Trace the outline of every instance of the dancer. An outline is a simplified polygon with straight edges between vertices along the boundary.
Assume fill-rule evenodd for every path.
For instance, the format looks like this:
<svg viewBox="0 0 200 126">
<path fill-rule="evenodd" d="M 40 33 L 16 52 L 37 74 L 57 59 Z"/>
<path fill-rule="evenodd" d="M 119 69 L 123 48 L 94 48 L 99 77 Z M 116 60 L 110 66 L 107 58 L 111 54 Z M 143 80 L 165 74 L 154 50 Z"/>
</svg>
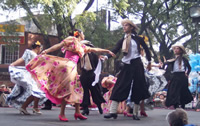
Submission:
<svg viewBox="0 0 200 126">
<path fill-rule="evenodd" d="M 16 84 L 15 85 L 12 91 L 8 96 L 6 100 L 8 104 L 9 105 L 19 109 L 20 113 L 26 115 L 30 115 L 30 114 L 26 109 L 31 102 L 34 101 L 33 109 L 33 113 L 40 114 L 41 114 L 40 110 L 38 108 L 38 103 L 41 98 L 41 104 L 46 101 L 45 95 L 37 86 L 37 84 L 31 76 L 29 72 L 26 70 L 24 66 L 17 66 L 24 62 L 25 62 L 25 65 L 27 65 L 29 61 L 36 57 L 41 51 L 42 46 L 40 42 L 38 41 L 32 44 L 32 50 L 26 49 L 22 57 L 17 60 L 11 64 L 10 64 L 9 68 L 9 72 L 11 77 L 11 81 Z"/>
<path fill-rule="evenodd" d="M 147 68 L 149 71 L 151 68 L 151 56 L 148 48 L 143 39 L 143 38 L 139 37 L 136 32 L 137 26 L 131 21 L 125 18 L 122 22 L 123 29 L 125 33 L 125 37 L 120 40 L 119 41 L 116 45 L 116 46 L 112 51 L 116 54 L 122 47 L 122 52 L 124 53 L 124 57 L 122 59 L 122 63 L 123 61 L 124 65 L 120 73 L 119 74 L 118 78 L 114 87 L 110 98 L 112 101 L 110 109 L 110 113 L 104 116 L 104 118 L 112 118 L 112 116 L 115 120 L 117 117 L 117 109 L 119 102 L 126 100 L 129 94 L 131 88 L 131 84 L 133 81 L 133 84 L 131 94 L 131 101 L 133 101 L 134 102 L 133 117 L 134 120 L 140 120 L 138 117 L 138 112 L 140 101 L 145 99 L 149 97 L 148 88 L 147 90 L 146 83 L 144 73 L 144 67 L 140 57 L 140 45 L 143 47 L 146 53 L 147 58 L 149 62 Z M 101 58 L 103 59 L 107 58 L 105 56 Z M 108 57 L 110 57 L 109 54 Z"/>
<path fill-rule="evenodd" d="M 175 57 L 174 59 L 169 60 L 165 63 L 164 64 L 171 68 L 172 68 L 173 75 L 172 73 L 172 78 L 170 81 L 168 88 L 166 100 L 166 106 L 169 107 L 173 105 L 175 109 L 176 108 L 180 106 L 178 105 L 181 105 L 181 108 L 185 109 L 185 104 L 190 103 L 193 99 L 192 95 L 189 90 L 188 87 L 188 77 L 191 70 L 191 68 L 188 60 L 182 55 L 187 53 L 186 52 L 184 46 L 179 44 L 176 44 L 172 46 L 172 47 Z"/>
<path fill-rule="evenodd" d="M 47 49 L 41 53 L 45 55 L 40 55 L 38 56 L 30 62 L 27 66 L 27 68 L 41 86 L 41 88 L 46 94 L 47 98 L 56 104 L 61 104 L 61 107 L 59 117 L 60 121 L 68 121 L 68 120 L 65 115 L 65 109 L 66 103 L 70 103 L 74 105 L 75 105 L 75 110 L 74 119 L 78 119 L 84 120 L 88 118 L 84 116 L 80 113 L 80 103 L 82 102 L 82 98 L 83 90 L 80 84 L 81 83 L 77 83 L 77 63 L 79 59 L 83 57 L 85 53 L 94 52 L 108 53 L 113 56 L 115 55 L 110 51 L 105 49 L 96 48 L 92 48 L 88 47 L 81 43 L 79 42 L 84 39 L 84 35 L 82 31 L 78 29 L 77 29 L 70 33 L 70 36 L 63 40 L 62 42 L 55 45 Z M 65 52 L 65 58 L 54 56 L 49 55 L 45 54 L 59 49 L 62 48 L 62 51 Z"/>
<path fill-rule="evenodd" d="M 81 73 L 80 78 L 81 84 L 83 87 L 84 93 L 83 97 L 83 101 L 81 105 L 83 107 L 83 111 L 82 114 L 85 115 L 89 115 L 89 111 L 88 107 L 91 103 L 90 98 L 90 92 L 92 97 L 93 102 L 97 105 L 100 114 L 104 113 L 101 107 L 101 104 L 105 102 L 105 101 L 101 92 L 99 83 L 98 82 L 99 81 L 94 79 L 97 78 L 97 79 L 99 78 L 95 76 L 97 76 L 100 74 L 101 70 L 101 68 L 99 68 L 99 74 L 94 72 L 96 71 L 94 70 L 98 69 L 97 66 L 101 65 L 101 62 L 98 57 L 95 53 L 91 52 L 84 55 L 84 56 L 81 60 Z M 91 47 L 95 47 L 90 43 L 92 42 L 86 41 L 81 41 L 81 43 L 86 44 L 84 45 Z M 97 82 L 93 82 L 96 81 L 98 81 Z M 95 83 L 94 84 L 94 85 L 91 84 Z"/>
</svg>

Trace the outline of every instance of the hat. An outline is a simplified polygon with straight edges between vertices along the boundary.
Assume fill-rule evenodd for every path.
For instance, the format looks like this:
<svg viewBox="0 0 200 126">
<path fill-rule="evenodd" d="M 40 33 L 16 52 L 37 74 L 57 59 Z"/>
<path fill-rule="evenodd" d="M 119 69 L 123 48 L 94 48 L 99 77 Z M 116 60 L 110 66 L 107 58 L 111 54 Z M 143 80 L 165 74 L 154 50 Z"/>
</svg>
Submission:
<svg viewBox="0 0 200 126">
<path fill-rule="evenodd" d="M 123 19 L 121 22 L 122 25 L 124 25 L 124 23 L 127 23 L 134 27 L 135 29 L 139 29 L 138 28 L 131 20 L 127 19 Z"/>
<path fill-rule="evenodd" d="M 172 49 L 175 49 L 173 48 L 178 47 L 182 49 L 184 54 L 186 53 L 184 46 L 181 44 L 174 44 L 173 46 L 172 44 Z"/>
<path fill-rule="evenodd" d="M 6 87 L 5 83 L 4 85 L 3 83 L 0 87 L 1 88 Z"/>
</svg>

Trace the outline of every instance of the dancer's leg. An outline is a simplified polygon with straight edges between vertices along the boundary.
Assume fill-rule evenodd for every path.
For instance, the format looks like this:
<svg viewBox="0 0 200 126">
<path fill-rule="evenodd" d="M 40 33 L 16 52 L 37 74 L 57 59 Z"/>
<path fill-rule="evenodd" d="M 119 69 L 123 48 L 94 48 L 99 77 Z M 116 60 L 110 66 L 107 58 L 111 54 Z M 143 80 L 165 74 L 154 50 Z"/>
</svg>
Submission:
<svg viewBox="0 0 200 126">
<path fill-rule="evenodd" d="M 28 97 L 21 107 L 21 109 L 22 107 L 25 111 L 26 109 L 30 103 L 34 100 L 34 97 L 31 95 L 32 96 Z"/>
<path fill-rule="evenodd" d="M 66 101 L 64 99 L 64 97 L 61 104 L 60 112 L 60 116 L 63 118 L 67 118 L 65 117 L 65 113 Z"/>
</svg>

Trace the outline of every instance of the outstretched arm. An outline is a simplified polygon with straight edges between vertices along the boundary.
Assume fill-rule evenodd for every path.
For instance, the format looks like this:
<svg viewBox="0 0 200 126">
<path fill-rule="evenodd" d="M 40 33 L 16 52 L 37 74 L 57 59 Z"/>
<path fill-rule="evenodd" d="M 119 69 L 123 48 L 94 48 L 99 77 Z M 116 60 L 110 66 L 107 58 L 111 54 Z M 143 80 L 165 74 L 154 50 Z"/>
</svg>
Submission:
<svg viewBox="0 0 200 126">
<path fill-rule="evenodd" d="M 88 48 L 87 52 L 91 52 L 100 53 L 107 53 L 114 57 L 115 57 L 115 54 L 109 50 L 105 49 L 97 48 Z"/>
<path fill-rule="evenodd" d="M 52 52 L 57 50 L 64 46 L 64 42 L 60 42 L 62 43 L 59 43 L 49 48 L 44 50 L 43 52 L 42 50 L 42 54 L 44 54 Z"/>
<path fill-rule="evenodd" d="M 17 59 L 15 62 L 14 62 L 9 65 L 11 66 L 15 66 L 20 64 L 24 62 L 24 59 L 22 58 Z"/>
</svg>

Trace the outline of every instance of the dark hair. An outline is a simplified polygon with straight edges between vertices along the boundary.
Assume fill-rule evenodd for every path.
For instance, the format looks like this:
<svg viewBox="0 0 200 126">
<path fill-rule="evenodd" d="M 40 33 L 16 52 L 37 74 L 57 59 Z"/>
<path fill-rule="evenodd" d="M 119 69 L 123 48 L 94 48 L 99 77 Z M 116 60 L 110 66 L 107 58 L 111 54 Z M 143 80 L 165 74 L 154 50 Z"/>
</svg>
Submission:
<svg viewBox="0 0 200 126">
<path fill-rule="evenodd" d="M 34 49 L 38 47 L 41 47 L 41 43 L 38 41 L 36 42 L 34 42 L 31 47 L 33 48 L 31 49 Z"/>
<path fill-rule="evenodd" d="M 135 28 L 133 28 L 131 32 L 133 34 L 137 35 L 137 31 L 136 33 Z"/>
<path fill-rule="evenodd" d="M 69 32 L 69 36 L 73 36 L 77 38 L 81 35 L 79 34 L 83 31 L 80 29 L 75 29 L 71 32 Z M 77 32 L 78 30 L 79 35 L 78 36 L 74 36 L 74 33 Z"/>
</svg>

